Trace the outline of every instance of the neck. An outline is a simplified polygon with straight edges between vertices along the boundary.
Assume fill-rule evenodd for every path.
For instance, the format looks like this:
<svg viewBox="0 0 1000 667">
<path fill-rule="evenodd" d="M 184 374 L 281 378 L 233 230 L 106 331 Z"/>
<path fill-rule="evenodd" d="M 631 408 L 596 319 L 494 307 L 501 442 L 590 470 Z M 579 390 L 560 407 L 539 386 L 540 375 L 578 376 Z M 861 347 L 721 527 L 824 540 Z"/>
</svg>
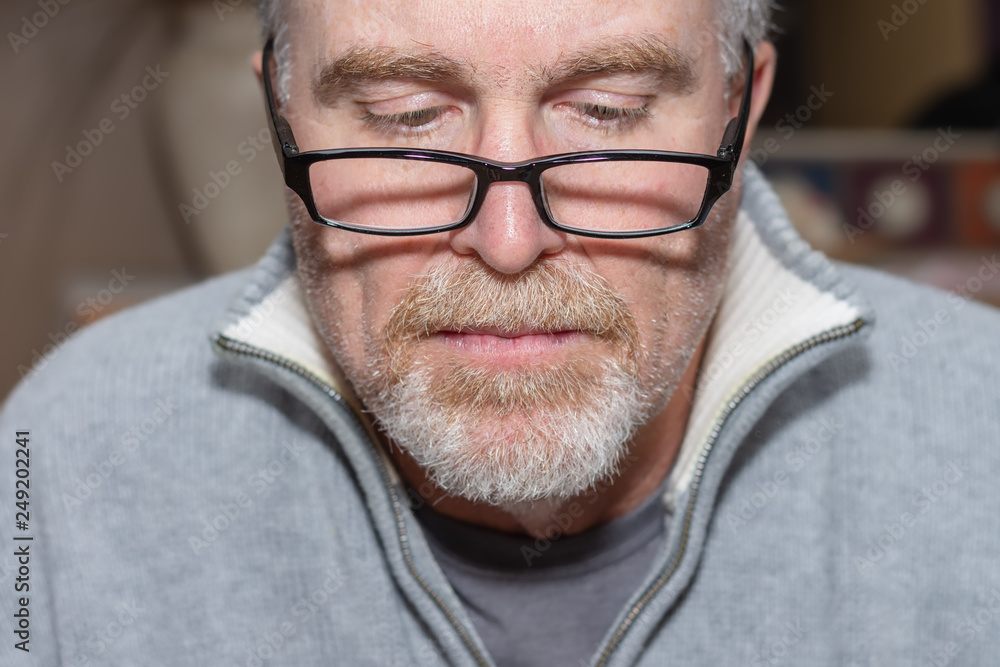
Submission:
<svg viewBox="0 0 1000 667">
<path fill-rule="evenodd" d="M 418 493 L 421 500 L 443 515 L 472 524 L 504 532 L 526 534 L 536 538 L 543 537 L 555 527 L 565 535 L 580 533 L 621 516 L 636 508 L 656 490 L 667 476 L 675 460 L 685 432 L 699 366 L 704 349 L 703 340 L 692 358 L 678 386 L 665 408 L 640 430 L 630 443 L 618 474 L 597 484 L 595 488 L 569 499 L 545 499 L 511 510 L 481 503 L 475 503 L 447 493 L 431 481 L 424 470 L 401 448 L 392 445 L 387 448 L 402 477 Z"/>
</svg>

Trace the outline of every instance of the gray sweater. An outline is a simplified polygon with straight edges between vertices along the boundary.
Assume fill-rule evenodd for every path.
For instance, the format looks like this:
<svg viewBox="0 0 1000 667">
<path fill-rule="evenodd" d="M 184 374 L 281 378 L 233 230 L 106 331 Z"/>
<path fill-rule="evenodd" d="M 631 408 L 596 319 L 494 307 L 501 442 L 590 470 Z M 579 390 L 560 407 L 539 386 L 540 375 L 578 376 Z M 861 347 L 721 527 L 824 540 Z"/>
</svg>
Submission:
<svg viewBox="0 0 1000 667">
<path fill-rule="evenodd" d="M 420 491 L 406 488 L 371 437 L 371 427 L 310 325 L 293 271 L 294 257 L 285 234 L 255 269 L 223 277 L 99 322 L 67 342 L 12 395 L 0 418 L 4 474 L 0 492 L 0 665 L 242 666 L 279 665 L 491 665 L 492 660 L 439 566 L 412 511 Z M 798 239 L 764 179 L 749 167 L 725 298 L 712 330 L 685 441 L 662 498 L 668 533 L 648 575 L 607 630 L 592 665 L 994 665 L 1000 653 L 1000 320 L 997 311 L 867 270 L 833 265 Z M 30 431 L 30 519 L 28 530 L 15 530 L 15 432 Z M 30 653 L 14 647 L 27 609 Z M 982 275 L 997 274 L 996 257 L 984 259 Z"/>
</svg>

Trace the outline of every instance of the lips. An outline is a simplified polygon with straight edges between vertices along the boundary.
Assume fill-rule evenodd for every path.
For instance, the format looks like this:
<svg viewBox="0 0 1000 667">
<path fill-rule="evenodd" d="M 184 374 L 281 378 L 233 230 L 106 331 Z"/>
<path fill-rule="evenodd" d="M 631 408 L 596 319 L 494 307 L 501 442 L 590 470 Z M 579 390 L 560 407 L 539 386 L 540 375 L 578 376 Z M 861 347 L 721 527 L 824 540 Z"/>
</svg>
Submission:
<svg viewBox="0 0 1000 667">
<path fill-rule="evenodd" d="M 425 365 L 460 368 L 469 373 L 485 370 L 534 370 L 535 365 L 564 366 L 569 363 L 586 365 L 605 360 L 612 353 L 624 363 L 632 364 L 637 355 L 638 333 L 633 314 L 622 296 L 614 292 L 601 277 L 560 261 L 539 262 L 518 276 L 499 275 L 480 262 L 469 261 L 457 268 L 439 267 L 415 279 L 391 313 L 381 336 L 394 373 L 402 373 L 419 356 Z"/>
<path fill-rule="evenodd" d="M 557 335 L 569 333 L 581 333 L 575 329 L 555 330 L 555 331 L 524 326 L 514 329 L 505 329 L 498 327 L 463 327 L 460 329 L 443 330 L 438 333 L 461 335 L 482 336 L 491 336 L 503 338 L 517 338 L 527 336 L 536 336 Z"/>
<path fill-rule="evenodd" d="M 501 358 L 506 357 L 545 355 L 552 354 L 570 344 L 588 339 L 591 335 L 578 330 L 547 331 L 535 328 L 523 327 L 511 330 L 492 327 L 469 327 L 458 330 L 443 330 L 432 336 L 438 341 L 450 347 L 458 349 L 464 352 Z"/>
</svg>

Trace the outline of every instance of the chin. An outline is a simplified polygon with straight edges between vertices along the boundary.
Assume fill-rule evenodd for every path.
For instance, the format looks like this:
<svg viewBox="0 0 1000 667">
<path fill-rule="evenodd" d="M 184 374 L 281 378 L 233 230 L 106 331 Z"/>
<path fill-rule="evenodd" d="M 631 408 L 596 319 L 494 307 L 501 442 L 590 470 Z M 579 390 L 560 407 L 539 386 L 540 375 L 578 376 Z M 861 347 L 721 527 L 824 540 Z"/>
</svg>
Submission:
<svg viewBox="0 0 1000 667">
<path fill-rule="evenodd" d="M 441 382 L 425 369 L 415 370 L 380 394 L 372 412 L 389 438 L 415 460 L 435 483 L 450 494 L 475 503 L 486 503 L 518 514 L 546 501 L 560 502 L 581 495 L 617 473 L 636 429 L 649 418 L 648 402 L 636 378 L 610 361 L 599 381 L 592 383 L 583 400 L 563 401 L 551 396 L 549 403 L 534 402 L 531 408 L 501 412 L 474 407 L 440 394 Z"/>
</svg>

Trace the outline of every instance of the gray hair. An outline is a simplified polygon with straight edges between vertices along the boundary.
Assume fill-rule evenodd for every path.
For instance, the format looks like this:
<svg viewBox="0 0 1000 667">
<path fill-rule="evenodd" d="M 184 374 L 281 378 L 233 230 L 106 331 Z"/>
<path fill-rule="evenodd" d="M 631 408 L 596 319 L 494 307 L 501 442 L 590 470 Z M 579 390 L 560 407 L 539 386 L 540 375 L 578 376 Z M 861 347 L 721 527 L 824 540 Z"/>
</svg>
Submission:
<svg viewBox="0 0 1000 667">
<path fill-rule="evenodd" d="M 288 101 L 290 82 L 290 69 L 289 64 L 290 42 L 287 38 L 288 26 L 288 18 L 285 11 L 285 5 L 283 0 L 255 0 L 264 39 L 274 39 L 274 61 L 277 69 L 276 82 L 276 94 L 280 102 L 284 103 Z"/>
<path fill-rule="evenodd" d="M 774 6 L 773 0 L 716 0 L 721 3 L 718 20 L 714 29 L 722 48 L 722 56 L 727 78 L 732 78 L 742 69 L 744 39 L 754 46 L 767 39 L 772 27 L 772 14 Z M 275 41 L 275 59 L 278 69 L 277 81 L 278 97 L 287 102 L 289 78 L 288 55 L 291 47 L 287 37 L 288 22 L 285 10 L 285 0 L 255 0 L 265 38 L 273 36 Z"/>
<path fill-rule="evenodd" d="M 718 21 L 719 28 L 718 35 L 722 48 L 722 55 L 727 79 L 732 77 L 741 71 L 744 53 L 743 44 L 744 40 L 754 47 L 768 39 L 773 26 L 772 17 L 775 3 L 771 0 L 722 0 Z M 272 2 L 276 0 L 262 0 Z"/>
</svg>

